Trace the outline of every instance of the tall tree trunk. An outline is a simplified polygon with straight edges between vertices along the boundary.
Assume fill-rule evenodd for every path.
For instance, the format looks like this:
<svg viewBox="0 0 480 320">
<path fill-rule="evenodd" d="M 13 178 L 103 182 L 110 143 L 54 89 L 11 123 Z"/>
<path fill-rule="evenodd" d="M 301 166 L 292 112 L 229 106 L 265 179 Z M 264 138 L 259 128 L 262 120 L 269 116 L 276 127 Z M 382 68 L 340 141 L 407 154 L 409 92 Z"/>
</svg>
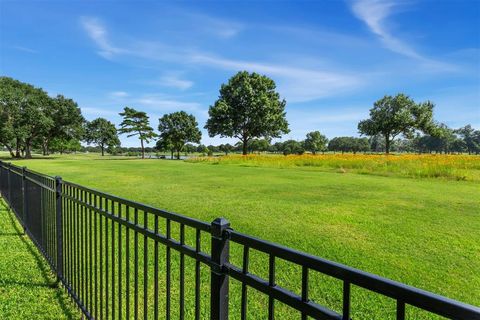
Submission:
<svg viewBox="0 0 480 320">
<path fill-rule="evenodd" d="M 25 157 L 26 159 L 30 159 L 32 158 L 31 151 L 31 143 L 30 139 L 26 139 L 25 142 Z"/>
<path fill-rule="evenodd" d="M 142 159 L 146 158 L 145 157 L 144 144 L 143 139 L 139 139 L 141 140 L 141 145 Z"/>
<path fill-rule="evenodd" d="M 16 157 L 15 156 L 15 154 L 10 146 L 6 145 L 5 146 L 9 152 L 12 158 Z"/>
<path fill-rule="evenodd" d="M 101 147 L 101 155 L 104 156 L 104 145 L 99 146 Z"/>
<path fill-rule="evenodd" d="M 181 159 L 180 158 L 180 150 L 177 150 L 177 160 Z"/>
<path fill-rule="evenodd" d="M 48 140 L 47 138 L 45 139 L 44 140 L 42 144 L 42 150 L 43 156 L 45 156 L 49 154 L 48 147 Z"/>
<path fill-rule="evenodd" d="M 18 138 L 16 138 L 16 145 L 15 158 L 21 158 L 20 147 L 20 139 Z"/>
<path fill-rule="evenodd" d="M 391 137 L 387 136 L 385 138 L 385 144 L 386 154 L 388 155 L 390 152 L 390 138 Z"/>
<path fill-rule="evenodd" d="M 245 137 L 242 141 L 243 144 L 242 149 L 242 153 L 243 155 L 247 155 L 248 150 L 247 149 L 248 143 L 248 139 L 246 138 Z"/>
</svg>

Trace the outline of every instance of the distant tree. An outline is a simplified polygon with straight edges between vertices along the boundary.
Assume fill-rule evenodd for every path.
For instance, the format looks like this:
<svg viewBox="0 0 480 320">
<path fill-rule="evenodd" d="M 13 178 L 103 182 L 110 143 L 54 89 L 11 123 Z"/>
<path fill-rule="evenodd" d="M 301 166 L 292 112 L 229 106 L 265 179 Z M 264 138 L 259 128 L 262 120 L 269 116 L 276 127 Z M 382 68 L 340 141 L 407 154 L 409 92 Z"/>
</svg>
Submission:
<svg viewBox="0 0 480 320">
<path fill-rule="evenodd" d="M 192 153 L 196 152 L 196 146 L 192 144 L 188 143 L 184 146 L 184 148 L 183 149 L 185 153 Z"/>
<path fill-rule="evenodd" d="M 474 153 L 480 153 L 480 132 L 479 130 L 475 130 L 471 125 L 467 125 L 463 127 L 456 130 L 455 131 L 462 139 L 463 140 L 466 147 L 467 151 L 469 154 Z"/>
<path fill-rule="evenodd" d="M 366 152 L 371 150 L 369 141 L 367 138 L 347 137 L 336 137 L 331 139 L 328 145 L 328 150 L 337 152 L 339 151 L 343 153 L 346 152 L 353 152 L 354 154 L 358 152 Z"/>
<path fill-rule="evenodd" d="M 323 152 L 326 150 L 326 146 L 328 142 L 328 139 L 318 131 L 315 131 L 307 133 L 306 138 L 304 141 L 304 145 L 306 150 L 312 152 L 312 154 L 315 154 L 320 151 Z"/>
<path fill-rule="evenodd" d="M 282 153 L 283 151 L 283 143 L 281 142 L 277 142 L 273 144 L 272 144 L 269 149 L 270 152 L 277 153 Z"/>
<path fill-rule="evenodd" d="M 160 139 L 170 142 L 174 151 L 176 151 L 178 160 L 180 157 L 180 153 L 187 142 L 196 143 L 200 143 L 201 137 L 201 133 L 198 128 L 198 124 L 194 116 L 183 111 L 179 111 L 165 115 L 159 119 L 159 124 L 158 129 L 160 133 Z"/>
<path fill-rule="evenodd" d="M 197 152 L 202 154 L 203 156 L 207 155 L 211 152 L 208 148 L 208 147 L 202 144 L 199 144 L 197 148 Z"/>
<path fill-rule="evenodd" d="M 212 145 L 208 145 L 207 148 L 213 153 L 219 152 L 221 151 L 218 146 Z"/>
<path fill-rule="evenodd" d="M 225 154 L 226 155 L 227 155 L 234 150 L 234 147 L 231 145 L 227 143 L 228 144 L 221 144 L 219 147 L 220 151 L 224 152 Z"/>
<path fill-rule="evenodd" d="M 292 140 L 288 140 L 282 143 L 282 151 L 284 155 L 295 154 L 303 154 L 305 150 L 304 149 L 302 143 L 298 142 L 300 141 Z"/>
<path fill-rule="evenodd" d="M 221 86 L 219 98 L 209 110 L 209 118 L 205 127 L 211 137 L 218 135 L 222 137 L 234 137 L 240 139 L 242 143 L 242 153 L 246 155 L 249 141 L 254 138 L 271 138 L 280 137 L 282 133 L 289 133 L 285 110 L 286 101 L 280 99 L 280 95 L 275 91 L 276 87 L 275 82 L 271 79 L 265 76 L 245 71 L 241 71 L 232 77 L 228 83 Z"/>
<path fill-rule="evenodd" d="M 104 152 L 106 148 L 112 148 L 120 145 L 120 141 L 117 134 L 117 131 L 114 124 L 107 120 L 103 118 L 98 118 L 90 122 L 87 122 L 85 130 L 85 139 L 88 144 L 92 143 L 98 145 L 101 151 L 102 156 L 104 156 Z"/>
<path fill-rule="evenodd" d="M 173 144 L 168 137 L 164 137 L 164 138 L 161 137 L 157 140 L 156 144 L 155 149 L 159 151 L 168 152 L 172 153 L 171 154 L 171 159 L 175 158 L 174 157 L 174 148 Z"/>
<path fill-rule="evenodd" d="M 414 143 L 415 139 L 397 139 L 399 140 L 394 140 L 394 142 L 392 147 L 392 151 L 393 149 L 398 152 L 415 152 L 415 145 Z"/>
<path fill-rule="evenodd" d="M 387 155 L 390 151 L 391 143 L 394 138 L 401 134 L 407 137 L 412 137 L 415 130 L 419 130 L 425 132 L 430 132 L 433 128 L 433 112 L 434 104 L 428 101 L 424 103 L 417 104 L 409 97 L 403 94 L 398 94 L 394 97 L 390 96 L 385 96 L 374 103 L 374 107 L 370 111 L 370 118 L 362 121 L 358 124 L 358 129 L 361 134 L 372 136 L 379 134 L 383 136 L 385 140 L 385 147 Z"/>
<path fill-rule="evenodd" d="M 369 142 L 371 151 L 376 152 L 385 152 L 385 141 L 383 137 L 379 134 L 377 134 L 370 137 L 368 138 Z"/>
<path fill-rule="evenodd" d="M 61 138 L 55 137 L 57 138 L 54 138 L 49 141 L 48 150 L 54 152 L 58 152 L 62 154 L 66 152 L 76 152 L 81 150 L 81 145 L 79 140 L 74 138 Z"/>
<path fill-rule="evenodd" d="M 370 146 L 369 142 L 367 138 L 359 138 L 351 137 L 350 140 L 351 147 L 351 151 L 355 154 L 358 152 L 365 152 L 370 151 Z"/>
<path fill-rule="evenodd" d="M 157 136 L 154 132 L 153 128 L 149 124 L 149 118 L 145 112 L 138 111 L 132 108 L 125 107 L 123 112 L 119 113 L 123 118 L 123 120 L 118 131 L 121 135 L 127 133 L 127 137 L 138 136 L 140 140 L 141 144 L 141 148 L 142 160 L 145 156 L 144 142 L 148 143 Z"/>
<path fill-rule="evenodd" d="M 270 144 L 269 140 L 265 139 L 252 139 L 248 144 L 248 150 L 251 152 L 264 152 L 269 150 Z"/>
<path fill-rule="evenodd" d="M 340 151 L 343 153 L 347 151 L 346 137 L 335 137 L 329 141 L 328 146 L 328 150 L 336 152 Z"/>
</svg>

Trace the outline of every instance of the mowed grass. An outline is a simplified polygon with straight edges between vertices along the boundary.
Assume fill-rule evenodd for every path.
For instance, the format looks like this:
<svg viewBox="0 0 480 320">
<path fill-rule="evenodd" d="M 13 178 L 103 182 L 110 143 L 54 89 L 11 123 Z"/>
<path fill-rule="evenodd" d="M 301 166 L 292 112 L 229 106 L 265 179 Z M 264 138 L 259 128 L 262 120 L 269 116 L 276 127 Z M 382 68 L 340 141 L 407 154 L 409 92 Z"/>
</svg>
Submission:
<svg viewBox="0 0 480 320">
<path fill-rule="evenodd" d="M 284 245 L 475 305 L 480 305 L 480 185 L 477 181 L 460 181 L 445 179 L 390 177 L 352 173 L 328 172 L 301 167 L 255 167 L 239 165 L 217 165 L 160 160 L 104 159 L 91 155 L 48 159 L 24 160 L 15 162 L 44 173 L 61 176 L 65 179 L 120 196 L 207 221 L 222 216 L 228 219 L 235 230 Z M 354 288 L 352 292 L 353 318 L 384 319 L 395 318 L 395 305 L 391 300 Z M 310 290 L 315 301 L 340 311 L 341 284 L 319 275 L 313 275 Z M 299 280 L 299 270 L 285 267 L 285 274 L 278 274 L 279 281 Z M 266 301 L 251 291 L 255 308 L 266 310 Z M 264 270 L 268 260 L 258 258 L 256 263 L 252 258 L 253 269 Z M 430 317 L 409 307 L 408 314 L 417 319 Z M 279 307 L 280 319 L 298 318 Z M 256 312 L 252 318 L 264 319 L 265 313 Z M 233 293 L 234 306 L 238 307 L 238 297 Z M 238 318 L 237 307 L 232 314 L 233 319 Z M 232 247 L 233 255 L 238 252 Z"/>
<path fill-rule="evenodd" d="M 24 233 L 12 213 L 8 211 L 0 199 L 0 319 L 79 319 L 80 315 L 65 292 L 56 285 L 54 274 L 50 270 L 48 264 L 43 258 L 34 245 Z"/>
</svg>

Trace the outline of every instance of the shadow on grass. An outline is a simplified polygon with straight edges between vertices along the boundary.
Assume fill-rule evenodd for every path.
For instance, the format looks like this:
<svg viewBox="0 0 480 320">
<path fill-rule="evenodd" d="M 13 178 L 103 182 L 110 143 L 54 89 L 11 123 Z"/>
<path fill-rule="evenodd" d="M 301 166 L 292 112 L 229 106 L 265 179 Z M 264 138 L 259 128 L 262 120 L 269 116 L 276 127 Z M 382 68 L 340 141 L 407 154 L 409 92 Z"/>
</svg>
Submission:
<svg viewBox="0 0 480 320">
<path fill-rule="evenodd" d="M 34 244 L 23 231 L 16 219 L 13 212 L 8 207 L 4 201 L 0 197 L 0 211 L 6 211 L 11 224 L 15 230 L 15 232 L 0 233 L 0 237 L 7 236 L 15 236 L 21 239 L 24 246 L 28 251 L 30 255 L 34 257 L 37 269 L 40 270 L 42 277 L 45 281 L 44 283 L 36 283 L 24 281 L 16 281 L 6 280 L 2 281 L 2 285 L 6 286 L 11 285 L 17 285 L 29 288 L 41 287 L 55 290 L 55 298 L 67 319 L 77 319 L 79 315 L 73 312 L 74 308 L 69 298 L 63 291 L 62 287 L 58 285 L 54 274 L 50 269 L 47 262 L 38 250 Z"/>
</svg>

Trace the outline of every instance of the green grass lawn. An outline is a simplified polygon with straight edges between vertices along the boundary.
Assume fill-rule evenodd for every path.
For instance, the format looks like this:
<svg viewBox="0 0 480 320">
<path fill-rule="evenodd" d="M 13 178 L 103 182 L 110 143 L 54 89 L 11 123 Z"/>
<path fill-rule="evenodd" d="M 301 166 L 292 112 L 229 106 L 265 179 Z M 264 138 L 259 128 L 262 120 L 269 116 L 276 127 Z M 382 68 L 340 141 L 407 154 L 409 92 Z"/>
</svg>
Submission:
<svg viewBox="0 0 480 320">
<path fill-rule="evenodd" d="M 65 179 L 123 197 L 207 221 L 222 216 L 228 219 L 235 230 L 275 242 L 471 304 L 480 306 L 480 184 L 475 181 L 389 177 L 350 173 L 323 172 L 314 168 L 287 168 L 247 167 L 239 165 L 217 165 L 158 160 L 104 159 L 92 155 L 38 160 L 22 160 L 15 163 L 51 175 L 60 175 Z M 394 319 L 394 303 L 354 288 L 352 300 L 353 316 L 360 319 Z M 311 290 L 316 301 L 339 311 L 339 285 L 319 277 L 313 283 Z M 410 308 L 408 312 L 415 318 L 430 318 Z M 12 252 L 2 248 L 1 254 Z"/>
<path fill-rule="evenodd" d="M 23 235 L 23 231 L 13 214 L 7 211 L 2 201 L 0 204 L 0 319 L 79 319 L 80 315 L 64 291 L 56 286 L 55 278 L 47 263 L 27 236 Z"/>
</svg>

